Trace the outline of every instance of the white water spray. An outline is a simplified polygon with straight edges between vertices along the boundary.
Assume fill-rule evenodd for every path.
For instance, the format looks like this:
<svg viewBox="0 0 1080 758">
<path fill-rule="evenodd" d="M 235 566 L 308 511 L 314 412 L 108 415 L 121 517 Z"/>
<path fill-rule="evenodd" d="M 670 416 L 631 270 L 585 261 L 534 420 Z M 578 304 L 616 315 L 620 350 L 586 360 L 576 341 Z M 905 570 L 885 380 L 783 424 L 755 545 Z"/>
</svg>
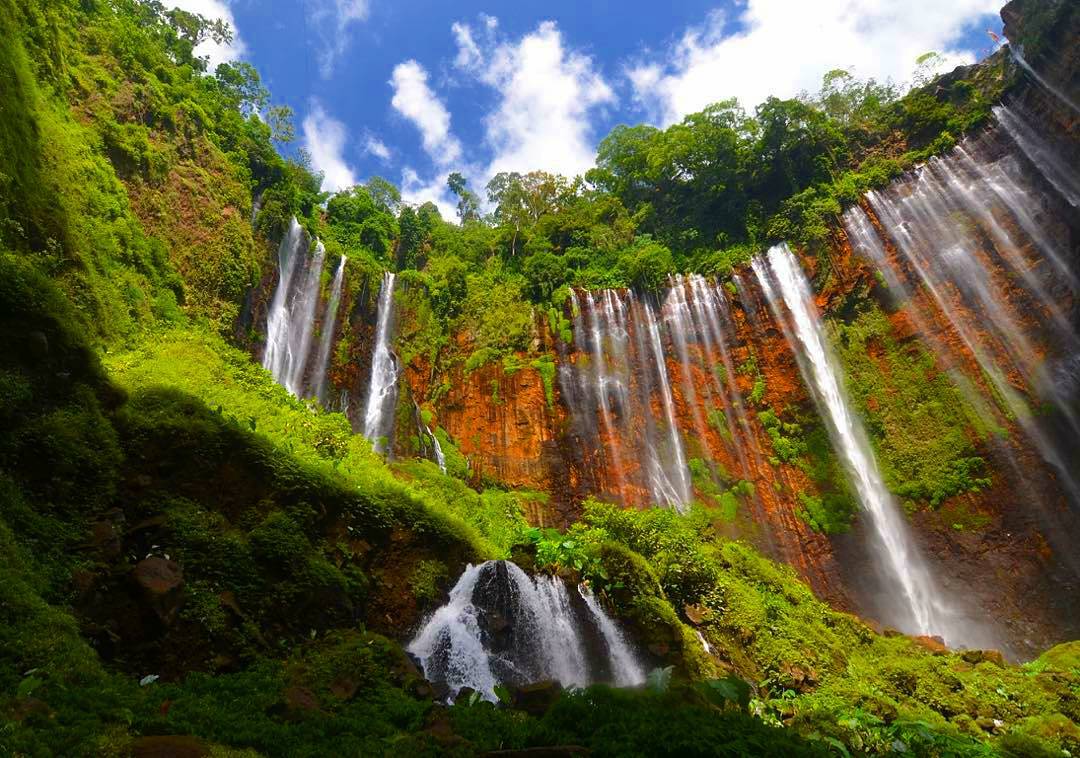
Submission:
<svg viewBox="0 0 1080 758">
<path fill-rule="evenodd" d="M 435 611 L 406 648 L 418 660 L 426 678 L 448 684 L 452 698 L 467 686 L 494 703 L 497 699 L 494 688 L 500 684 L 518 686 L 553 679 L 566 687 L 579 687 L 603 680 L 623 687 L 642 684 L 646 674 L 624 636 L 587 587 L 580 587 L 576 602 L 561 579 L 546 576 L 530 577 L 512 562 L 492 561 L 476 566 L 469 566 L 451 591 L 448 603 Z M 589 649 L 601 651 L 600 659 L 590 658 Z"/>
</svg>

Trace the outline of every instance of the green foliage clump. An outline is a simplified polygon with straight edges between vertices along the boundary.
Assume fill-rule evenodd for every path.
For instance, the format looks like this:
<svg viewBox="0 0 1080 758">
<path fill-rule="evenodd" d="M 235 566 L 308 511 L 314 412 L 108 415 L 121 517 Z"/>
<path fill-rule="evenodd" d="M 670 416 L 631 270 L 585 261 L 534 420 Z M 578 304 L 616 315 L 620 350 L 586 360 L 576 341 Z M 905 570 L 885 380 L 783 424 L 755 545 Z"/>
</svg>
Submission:
<svg viewBox="0 0 1080 758">
<path fill-rule="evenodd" d="M 990 486 L 985 460 L 977 454 L 976 445 L 994 432 L 953 381 L 936 363 L 932 354 L 916 342 L 898 343 L 884 312 L 866 303 L 855 318 L 846 323 L 833 323 L 834 337 L 853 399 L 861 408 L 888 488 L 902 498 L 938 507 L 948 498 Z"/>
<path fill-rule="evenodd" d="M 751 391 L 748 398 L 752 405 L 760 405 L 764 403 L 764 396 L 767 389 L 766 381 L 757 363 L 756 357 L 752 352 L 743 363 L 735 370 L 742 375 L 751 377 L 753 380 Z"/>
<path fill-rule="evenodd" d="M 409 580 L 410 588 L 414 596 L 421 602 L 430 602 L 435 600 L 439 597 L 440 589 L 448 578 L 448 569 L 440 560 L 423 560 L 418 563 Z"/>
<path fill-rule="evenodd" d="M 554 394 L 554 386 L 557 369 L 553 356 L 546 354 L 530 363 L 531 367 L 536 370 L 541 380 L 544 392 L 545 399 L 549 410 L 554 410 L 555 401 Z"/>
<path fill-rule="evenodd" d="M 692 686 L 678 685 L 658 691 L 630 691 L 598 686 L 563 694 L 540 719 L 524 719 L 518 712 L 501 710 L 486 702 L 456 704 L 451 710 L 451 720 L 456 732 L 471 740 L 477 750 L 520 749 L 551 744 L 580 745 L 596 756 L 652 755 L 713 756 L 779 755 L 802 756 L 824 756 L 830 753 L 823 745 L 810 743 L 787 730 L 766 726 L 739 708 L 727 680 L 717 680 Z"/>
<path fill-rule="evenodd" d="M 495 548 L 500 556 L 508 555 L 511 547 L 522 541 L 527 527 L 523 513 L 523 502 L 528 494 L 491 488 L 478 493 L 458 478 L 448 475 L 451 470 L 448 458 L 448 474 L 444 475 L 434 463 L 422 460 L 397 462 L 394 466 L 397 471 L 405 475 L 416 488 L 426 493 L 483 535 Z"/>
</svg>

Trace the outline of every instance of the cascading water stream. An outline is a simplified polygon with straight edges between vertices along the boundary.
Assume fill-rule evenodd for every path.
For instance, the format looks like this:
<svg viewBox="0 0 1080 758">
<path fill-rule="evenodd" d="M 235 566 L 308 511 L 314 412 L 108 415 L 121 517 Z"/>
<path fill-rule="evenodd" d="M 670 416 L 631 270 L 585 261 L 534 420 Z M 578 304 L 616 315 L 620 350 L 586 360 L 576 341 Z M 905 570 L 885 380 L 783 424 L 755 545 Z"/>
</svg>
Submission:
<svg viewBox="0 0 1080 758">
<path fill-rule="evenodd" d="M 389 438 L 392 433 L 397 396 L 398 365 L 390 346 L 394 317 L 394 301 L 393 296 L 395 276 L 392 272 L 384 272 L 378 302 L 374 345 L 363 429 L 364 436 L 373 443 L 377 451 L 384 453 L 389 450 Z"/>
<path fill-rule="evenodd" d="M 594 623 L 599 630 L 607 647 L 610 657 L 612 679 L 615 685 L 625 687 L 637 685 L 645 680 L 646 674 L 637 657 L 621 631 L 615 623 L 604 611 L 590 588 L 584 584 L 579 584 L 578 590 L 588 609 Z"/>
<path fill-rule="evenodd" d="M 574 319 L 575 346 L 581 360 L 560 373 L 564 394 L 583 444 L 600 449 L 612 479 L 611 486 L 623 501 L 634 501 L 644 492 L 651 502 L 684 509 L 691 499 L 690 476 L 676 415 L 675 405 L 658 321 L 652 303 L 611 289 L 598 292 L 570 293 Z M 662 412 L 660 419 L 653 415 L 654 398 Z"/>
<path fill-rule="evenodd" d="M 346 256 L 342 255 L 331 286 L 331 293 L 329 297 L 322 321 L 320 341 L 316 363 L 313 371 L 311 384 L 316 388 L 316 397 L 325 407 L 327 400 L 328 378 L 328 371 L 338 310 L 340 303 L 346 260 Z"/>
<path fill-rule="evenodd" d="M 664 353 L 662 348 L 658 323 L 650 303 L 646 302 L 643 305 L 649 344 L 656 367 L 656 375 L 659 381 L 661 402 L 663 407 L 668 435 L 668 444 L 667 457 L 673 459 L 674 465 L 669 468 L 664 466 L 660 456 L 654 452 L 653 459 L 655 473 L 652 477 L 654 491 L 660 490 L 670 504 L 682 512 L 691 499 L 691 489 L 689 472 L 682 444 L 681 436 L 675 415 L 674 405 Z"/>
<path fill-rule="evenodd" d="M 278 249 L 279 281 L 269 308 L 267 322 L 267 340 L 263 363 L 277 381 L 299 398 L 303 395 L 306 370 L 318 301 L 320 279 L 325 250 L 321 242 L 317 242 L 312 257 L 306 257 L 309 244 L 307 234 L 294 217 Z"/>
<path fill-rule="evenodd" d="M 687 297 L 687 286 L 684 278 L 681 274 L 669 279 L 670 286 L 662 311 L 674 343 L 681 370 L 681 388 L 687 403 L 690 407 L 694 428 L 704 447 L 708 447 L 708 435 L 698 399 L 698 391 L 695 386 L 690 353 L 690 342 L 696 335 L 696 325 Z M 702 389 L 704 398 L 711 401 L 706 384 Z"/>
<path fill-rule="evenodd" d="M 1043 459 L 1056 470 L 1059 481 L 1075 503 L 1080 504 L 1080 486 L 1075 477 L 1070 442 L 1064 442 L 1046 431 L 1039 408 L 1052 408 L 1067 426 L 1070 440 L 1080 438 L 1080 420 L 1076 408 L 1075 356 L 1080 355 L 1080 343 L 1070 310 L 1080 286 L 1060 240 L 1039 223 L 1050 200 L 1036 188 L 1003 142 L 1012 141 L 1065 202 L 1073 204 L 1062 162 L 1054 158 L 1045 140 L 1009 109 L 996 108 L 999 129 L 963 143 L 950 154 L 935 161 L 885 192 L 868 192 L 865 199 L 898 253 L 892 258 L 864 210 L 855 207 L 845 213 L 844 222 L 854 249 L 874 262 L 901 301 L 911 302 L 918 288 L 930 298 L 931 306 L 957 335 L 993 391 L 986 399 L 978 395 L 968 378 L 957 381 L 973 405 L 991 425 L 1016 420 Z M 918 306 L 909 307 L 913 322 L 946 366 L 957 359 L 947 341 L 937 337 Z M 1005 421 L 995 419 L 992 407 L 996 402 L 1005 413 Z M 906 283 L 910 271 L 915 284 Z M 1063 356 L 1055 362 L 1046 355 Z"/>
<path fill-rule="evenodd" d="M 1061 102 L 1066 105 L 1075 113 L 1080 115 L 1080 106 L 1061 90 L 1054 86 L 1035 70 L 1027 61 L 1024 57 L 1022 51 L 1022 47 L 1010 44 L 1008 48 L 1014 61 L 1042 87 Z"/>
<path fill-rule="evenodd" d="M 769 249 L 766 257 L 755 258 L 752 266 L 776 320 L 783 328 L 796 354 L 800 370 L 837 449 L 845 464 L 861 506 L 867 514 L 880 547 L 882 564 L 902 597 L 902 619 L 897 623 L 911 632 L 922 634 L 940 634 L 955 642 L 946 627 L 944 606 L 897 507 L 885 486 L 864 431 L 846 400 L 837 365 L 825 338 L 809 286 L 794 256 L 785 244 Z"/>
<path fill-rule="evenodd" d="M 573 351 L 561 347 L 559 374 L 562 396 L 570 411 L 571 427 L 584 449 L 597 451 L 605 480 L 597 486 L 627 503 L 657 503 L 683 510 L 693 497 L 688 445 L 696 457 L 713 461 L 723 458 L 724 483 L 730 484 L 730 476 L 754 482 L 762 458 L 739 387 L 730 347 L 735 334 L 724 289 L 699 275 L 674 275 L 658 306 L 651 298 L 616 290 L 570 292 L 574 338 Z M 762 505 L 756 493 L 752 497 L 756 508 Z"/>
<path fill-rule="evenodd" d="M 1004 105 L 993 107 L 993 112 L 997 121 L 1007 132 L 1023 153 L 1072 206 L 1080 208 L 1080 178 L 1075 171 L 1070 171 L 1066 162 L 1062 161 L 1054 154 L 1054 150 L 1045 138 L 1041 135 L 1018 113 Z"/>
<path fill-rule="evenodd" d="M 432 450 L 435 457 L 435 461 L 443 474 L 447 473 L 445 456 L 438 438 L 429 426 L 425 425 L 424 430 L 432 445 Z"/>
<path fill-rule="evenodd" d="M 321 241 L 316 241 L 315 250 L 302 279 L 301 288 L 293 302 L 294 307 L 290 316 L 289 337 L 289 360 L 286 371 L 284 384 L 291 393 L 299 398 L 303 396 L 305 384 L 305 376 L 314 330 L 323 262 L 325 257 L 325 249 Z"/>
<path fill-rule="evenodd" d="M 546 680 L 556 680 L 566 687 L 579 687 L 602 681 L 625 687 L 643 683 L 646 672 L 614 621 L 608 616 L 587 587 L 579 586 L 576 600 L 561 579 L 546 576 L 530 577 L 512 562 L 492 561 L 467 568 L 451 591 L 449 601 L 429 617 L 406 649 L 418 660 L 426 678 L 447 684 L 452 699 L 467 686 L 494 703 L 496 685 L 520 686 Z"/>
</svg>

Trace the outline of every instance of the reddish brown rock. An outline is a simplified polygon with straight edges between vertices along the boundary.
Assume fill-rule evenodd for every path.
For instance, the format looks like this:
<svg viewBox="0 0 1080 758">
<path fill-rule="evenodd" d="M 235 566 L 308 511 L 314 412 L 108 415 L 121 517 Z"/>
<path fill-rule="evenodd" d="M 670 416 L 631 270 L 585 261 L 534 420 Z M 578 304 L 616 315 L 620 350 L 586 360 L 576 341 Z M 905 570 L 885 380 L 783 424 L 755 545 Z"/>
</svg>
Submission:
<svg viewBox="0 0 1080 758">
<path fill-rule="evenodd" d="M 917 636 L 912 638 L 915 643 L 935 655 L 945 655 L 949 652 L 942 638 L 935 636 Z"/>
<path fill-rule="evenodd" d="M 210 754 L 210 750 L 204 742 L 195 737 L 176 735 L 150 736 L 139 737 L 134 740 L 131 747 L 133 758 L 202 758 Z"/>
<path fill-rule="evenodd" d="M 152 556 L 139 562 L 134 569 L 132 575 L 133 579 L 140 589 L 144 600 L 165 624 L 171 624 L 174 619 L 182 601 L 182 593 L 184 581 L 182 569 L 176 562 L 157 556 Z"/>
</svg>

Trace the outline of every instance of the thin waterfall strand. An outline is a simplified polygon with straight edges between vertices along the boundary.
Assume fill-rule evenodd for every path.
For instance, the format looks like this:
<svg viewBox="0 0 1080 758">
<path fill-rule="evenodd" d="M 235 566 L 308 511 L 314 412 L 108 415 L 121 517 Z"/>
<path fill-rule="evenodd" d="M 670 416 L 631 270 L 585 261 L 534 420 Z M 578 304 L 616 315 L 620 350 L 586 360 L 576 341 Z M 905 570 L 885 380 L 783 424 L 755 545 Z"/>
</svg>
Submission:
<svg viewBox="0 0 1080 758">
<path fill-rule="evenodd" d="M 346 261 L 346 257 L 342 255 L 331 286 L 331 293 L 329 297 L 322 321 L 322 330 L 317 358 L 312 377 L 312 384 L 316 389 L 316 397 L 325 406 L 327 401 L 328 379 L 328 371 L 337 317 L 341 297 Z"/>
<path fill-rule="evenodd" d="M 314 253 L 308 258 L 309 237 L 294 217 L 278 248 L 279 280 L 270 305 L 267 320 L 267 341 L 262 365 L 269 370 L 276 381 L 298 397 L 304 395 L 306 371 L 319 296 L 319 286 L 325 250 L 320 242 L 316 243 Z"/>
</svg>

